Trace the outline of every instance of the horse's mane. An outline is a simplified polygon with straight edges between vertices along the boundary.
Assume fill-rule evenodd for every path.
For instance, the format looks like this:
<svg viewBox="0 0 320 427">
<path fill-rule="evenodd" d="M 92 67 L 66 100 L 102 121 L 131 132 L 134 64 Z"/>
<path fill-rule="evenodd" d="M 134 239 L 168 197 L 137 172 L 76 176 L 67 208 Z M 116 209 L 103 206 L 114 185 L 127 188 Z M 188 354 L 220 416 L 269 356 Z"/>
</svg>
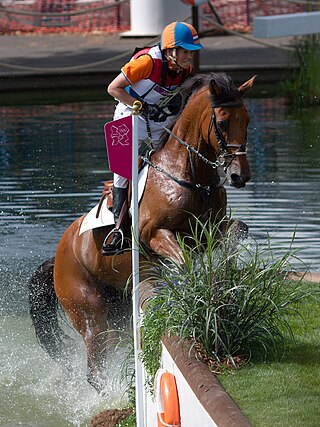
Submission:
<svg viewBox="0 0 320 427">
<path fill-rule="evenodd" d="M 226 97 L 232 97 L 236 98 L 239 96 L 238 91 L 232 80 L 230 76 L 225 73 L 213 73 L 202 74 L 198 74 L 186 80 L 181 87 L 181 92 L 183 96 L 184 102 L 182 106 L 181 112 L 185 106 L 190 98 L 195 92 L 204 87 L 209 85 L 210 80 L 214 80 L 216 84 L 221 91 L 219 96 L 212 97 L 210 99 L 218 102 Z"/>
<path fill-rule="evenodd" d="M 237 88 L 234 84 L 230 76 L 225 73 L 216 73 L 213 72 L 205 74 L 197 74 L 189 78 L 182 84 L 180 88 L 180 92 L 182 96 L 182 102 L 180 111 L 179 115 L 175 117 L 175 121 L 169 125 L 169 129 L 173 128 L 174 124 L 179 117 L 181 113 L 190 99 L 194 93 L 198 91 L 202 88 L 208 86 L 210 81 L 214 80 L 217 86 L 221 91 L 219 96 L 210 97 L 212 102 L 217 102 L 226 98 L 226 97 L 231 98 L 232 97 L 237 98 L 239 95 Z M 169 135 L 165 130 L 161 135 L 158 143 L 157 150 L 161 148 L 165 144 L 168 139 Z"/>
</svg>

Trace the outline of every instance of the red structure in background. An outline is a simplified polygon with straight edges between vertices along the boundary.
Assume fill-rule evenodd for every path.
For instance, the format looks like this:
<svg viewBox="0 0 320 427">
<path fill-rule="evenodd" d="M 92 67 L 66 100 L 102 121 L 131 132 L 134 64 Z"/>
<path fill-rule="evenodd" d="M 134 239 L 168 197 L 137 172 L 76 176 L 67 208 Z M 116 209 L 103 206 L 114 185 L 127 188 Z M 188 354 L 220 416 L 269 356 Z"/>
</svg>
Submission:
<svg viewBox="0 0 320 427">
<path fill-rule="evenodd" d="M 25 32 L 41 33 L 66 32 L 72 33 L 107 32 L 121 32 L 130 30 L 130 0 L 9 0 L 0 0 L 0 33 Z M 213 26 L 212 21 L 221 22 L 226 28 L 242 32 L 250 32 L 254 16 L 271 15 L 318 10 L 318 0 L 303 1 L 281 0 L 210 0 L 209 4 L 199 5 L 200 32 L 212 30 Z"/>
<path fill-rule="evenodd" d="M 67 32 L 71 33 L 102 32 L 120 32 L 130 30 L 130 0 L 114 0 L 93 1 L 77 0 L 28 0 L 24 1 L 6 0 L 0 0 L 0 33 L 7 33 L 18 32 L 48 33 Z"/>
</svg>

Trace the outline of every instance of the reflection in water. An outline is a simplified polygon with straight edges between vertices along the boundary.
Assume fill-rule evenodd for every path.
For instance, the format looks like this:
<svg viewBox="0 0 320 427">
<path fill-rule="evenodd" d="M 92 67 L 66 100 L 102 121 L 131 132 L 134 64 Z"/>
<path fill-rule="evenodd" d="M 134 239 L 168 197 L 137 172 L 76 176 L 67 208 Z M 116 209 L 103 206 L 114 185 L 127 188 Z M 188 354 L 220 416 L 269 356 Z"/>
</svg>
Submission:
<svg viewBox="0 0 320 427">
<path fill-rule="evenodd" d="M 85 382 L 84 350 L 80 339 L 77 354 L 78 375 L 69 382 L 57 365 L 50 361 L 36 343 L 27 312 L 27 293 L 25 285 L 29 276 L 40 263 L 54 255 L 56 246 L 63 232 L 72 220 L 86 212 L 99 201 L 103 180 L 109 177 L 103 131 L 103 124 L 111 118 L 114 105 L 102 102 L 42 106 L 0 107 L 0 186 L 1 190 L 0 205 L 0 312 L 1 316 L 0 355 L 0 426 L 57 426 L 62 427 L 86 425 L 91 415 L 102 409 L 110 400 L 97 395 Z M 247 222 L 252 236 L 260 242 L 265 240 L 267 232 L 271 233 L 273 243 L 282 250 L 287 251 L 296 226 L 297 230 L 295 245 L 299 250 L 298 255 L 315 270 L 320 270 L 320 222 L 319 215 L 320 195 L 318 189 L 320 166 L 319 154 L 320 142 L 320 118 L 316 108 L 290 113 L 279 99 L 247 99 L 251 120 L 248 138 L 252 180 L 243 191 L 228 188 L 229 205 L 235 216 Z M 112 400 L 118 392 L 110 385 Z"/>
</svg>

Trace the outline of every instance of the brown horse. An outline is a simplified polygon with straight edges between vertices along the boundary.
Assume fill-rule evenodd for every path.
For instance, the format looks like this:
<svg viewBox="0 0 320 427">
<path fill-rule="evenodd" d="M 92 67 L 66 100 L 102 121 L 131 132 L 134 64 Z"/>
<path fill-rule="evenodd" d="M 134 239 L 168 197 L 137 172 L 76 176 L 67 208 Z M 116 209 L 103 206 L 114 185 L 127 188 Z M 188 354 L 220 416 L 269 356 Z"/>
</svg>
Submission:
<svg viewBox="0 0 320 427">
<path fill-rule="evenodd" d="M 250 178 L 250 170 L 246 155 L 247 129 L 249 118 L 242 97 L 252 87 L 255 76 L 237 88 L 225 73 L 205 75 L 196 75 L 185 82 L 182 88 L 184 104 L 180 114 L 171 128 L 164 131 L 167 136 L 151 156 L 146 186 L 139 208 L 139 226 L 140 242 L 154 254 L 170 258 L 176 262 L 181 262 L 181 251 L 176 239 L 177 233 L 190 234 L 190 224 L 195 217 L 208 217 L 209 211 L 218 222 L 226 214 L 226 191 L 220 184 L 218 167 L 223 167 L 230 184 L 237 188 L 243 187 Z M 55 255 L 53 279 L 53 262 L 49 261 L 40 268 L 30 281 L 30 299 L 31 313 L 38 337 L 53 357 L 63 340 L 55 315 L 55 298 L 57 297 L 75 328 L 82 336 L 86 344 L 89 382 L 98 387 L 96 376 L 102 364 L 105 347 L 100 333 L 108 330 L 108 290 L 112 288 L 123 290 L 131 273 L 131 252 L 126 251 L 111 257 L 101 256 L 101 249 L 104 239 L 110 228 L 104 227 L 78 234 L 84 216 L 72 223 L 61 238 Z M 46 307 L 51 307 L 51 317 L 46 316 Z M 39 308 L 39 298 L 43 299 Z"/>
</svg>

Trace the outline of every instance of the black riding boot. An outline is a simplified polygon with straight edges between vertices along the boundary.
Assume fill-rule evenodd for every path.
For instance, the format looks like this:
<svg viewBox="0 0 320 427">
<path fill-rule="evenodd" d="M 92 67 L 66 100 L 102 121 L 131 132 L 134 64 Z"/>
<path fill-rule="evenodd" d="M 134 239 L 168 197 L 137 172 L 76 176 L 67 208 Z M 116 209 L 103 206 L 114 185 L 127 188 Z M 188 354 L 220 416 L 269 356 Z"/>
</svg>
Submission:
<svg viewBox="0 0 320 427">
<path fill-rule="evenodd" d="M 124 202 L 125 202 L 127 195 L 127 188 L 123 188 L 113 187 L 113 212 L 115 223 L 116 228 L 112 231 L 111 236 L 111 241 L 108 244 L 107 240 L 110 240 L 108 235 L 103 243 L 102 250 L 102 255 L 108 256 L 109 255 L 113 255 L 121 250 L 125 249 L 124 240 L 124 234 L 121 228 L 117 229 L 117 224 L 121 211 Z"/>
</svg>

